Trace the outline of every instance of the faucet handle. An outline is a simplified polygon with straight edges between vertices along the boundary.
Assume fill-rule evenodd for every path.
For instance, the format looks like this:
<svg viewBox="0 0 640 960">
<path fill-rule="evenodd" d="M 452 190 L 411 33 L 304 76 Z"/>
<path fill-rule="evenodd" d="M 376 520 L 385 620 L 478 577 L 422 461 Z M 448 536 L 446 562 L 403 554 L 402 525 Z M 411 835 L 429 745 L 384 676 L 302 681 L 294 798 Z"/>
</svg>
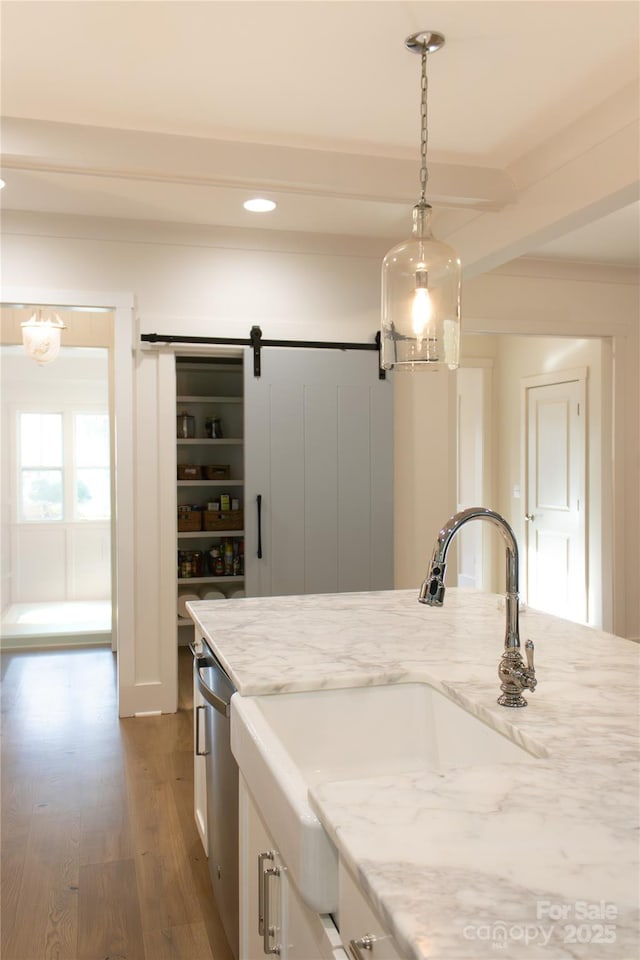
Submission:
<svg viewBox="0 0 640 960">
<path fill-rule="evenodd" d="M 524 671 L 525 675 L 525 682 L 528 689 L 532 692 L 534 691 L 537 685 L 534 663 L 534 645 L 532 639 L 528 639 L 525 643 L 525 652 L 527 663 L 527 669 Z"/>
<path fill-rule="evenodd" d="M 533 674 L 535 674 L 534 661 L 534 644 L 531 639 L 527 639 L 525 643 L 525 652 L 527 663 L 527 669 Z"/>
</svg>

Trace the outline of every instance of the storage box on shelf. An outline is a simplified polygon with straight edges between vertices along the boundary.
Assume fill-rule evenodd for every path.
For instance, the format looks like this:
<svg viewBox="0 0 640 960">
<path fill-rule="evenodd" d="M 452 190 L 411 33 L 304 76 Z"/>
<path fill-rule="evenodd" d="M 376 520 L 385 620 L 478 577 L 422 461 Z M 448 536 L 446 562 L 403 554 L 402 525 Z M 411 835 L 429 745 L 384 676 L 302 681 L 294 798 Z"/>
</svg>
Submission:
<svg viewBox="0 0 640 960">
<path fill-rule="evenodd" d="M 178 532 L 193 532 L 202 530 L 202 511 L 194 507 L 183 505 L 178 507 L 178 513 L 177 526 Z"/>
<path fill-rule="evenodd" d="M 241 530 L 243 526 L 243 510 L 239 509 L 226 511 L 218 511 L 207 509 L 202 513 L 203 523 L 203 529 L 208 531 L 237 530 Z"/>
<path fill-rule="evenodd" d="M 230 478 L 230 465 L 217 464 L 215 465 L 206 465 L 204 468 L 205 479 L 210 480 L 221 480 Z"/>
<path fill-rule="evenodd" d="M 207 593 L 227 597 L 242 591 L 244 583 L 244 541 L 242 498 L 244 481 L 243 400 L 243 372 L 241 358 L 180 358 L 176 359 L 176 445 L 177 479 L 176 483 L 178 572 L 177 585 L 181 592 L 188 590 L 190 599 L 204 599 Z M 192 626 L 182 602 L 179 606 L 178 626 Z M 227 540 L 231 541 L 234 560 L 224 565 L 224 547 Z M 221 556 L 222 573 L 211 556 L 216 548 Z"/>
</svg>

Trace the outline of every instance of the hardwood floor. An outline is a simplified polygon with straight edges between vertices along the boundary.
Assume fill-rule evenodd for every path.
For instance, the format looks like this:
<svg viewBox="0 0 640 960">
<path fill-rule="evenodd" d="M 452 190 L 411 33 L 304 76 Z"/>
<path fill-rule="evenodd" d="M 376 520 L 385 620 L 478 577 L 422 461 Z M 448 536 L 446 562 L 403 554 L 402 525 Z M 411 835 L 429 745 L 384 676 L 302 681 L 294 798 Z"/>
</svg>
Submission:
<svg viewBox="0 0 640 960">
<path fill-rule="evenodd" d="M 212 897 L 207 862 L 193 819 L 191 654 L 180 650 L 180 709 L 176 715 L 119 720 L 117 716 L 114 656 L 107 647 L 63 651 L 9 654 L 2 657 L 2 840 L 1 960 L 233 960 Z"/>
</svg>

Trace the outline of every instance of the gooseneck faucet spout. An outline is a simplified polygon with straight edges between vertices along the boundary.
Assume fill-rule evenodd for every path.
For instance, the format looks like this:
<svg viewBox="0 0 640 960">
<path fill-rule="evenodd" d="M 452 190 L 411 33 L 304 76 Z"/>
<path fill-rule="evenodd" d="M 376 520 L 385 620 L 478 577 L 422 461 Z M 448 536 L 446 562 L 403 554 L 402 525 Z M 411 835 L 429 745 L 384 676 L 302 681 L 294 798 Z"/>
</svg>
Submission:
<svg viewBox="0 0 640 960">
<path fill-rule="evenodd" d="M 525 648 L 527 663 L 525 668 L 520 651 L 518 577 L 518 548 L 514 533 L 507 521 L 495 511 L 482 507 L 474 507 L 462 511 L 451 517 L 439 532 L 435 543 L 428 573 L 420 588 L 419 601 L 432 606 L 443 606 L 445 590 L 446 557 L 450 545 L 456 534 L 465 523 L 475 519 L 487 520 L 499 529 L 506 546 L 506 621 L 504 651 L 498 669 L 502 693 L 498 700 L 499 704 L 510 707 L 523 707 L 528 703 L 522 695 L 524 689 L 534 690 L 537 682 L 533 662 L 533 644 L 531 640 L 526 641 Z"/>
</svg>

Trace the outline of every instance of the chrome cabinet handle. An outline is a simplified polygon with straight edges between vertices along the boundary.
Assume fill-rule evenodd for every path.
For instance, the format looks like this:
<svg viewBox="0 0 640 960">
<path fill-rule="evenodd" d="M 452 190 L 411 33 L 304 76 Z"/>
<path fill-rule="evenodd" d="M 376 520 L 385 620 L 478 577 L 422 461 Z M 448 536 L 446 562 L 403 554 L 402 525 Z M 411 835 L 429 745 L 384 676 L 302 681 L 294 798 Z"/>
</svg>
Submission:
<svg viewBox="0 0 640 960">
<path fill-rule="evenodd" d="M 377 937 L 367 934 L 360 938 L 349 940 L 349 950 L 354 960 L 364 960 L 363 956 L 361 951 L 373 951 L 373 947 Z"/>
<path fill-rule="evenodd" d="M 264 936 L 264 861 L 273 861 L 275 856 L 274 851 L 265 851 L 258 854 L 258 932 L 260 936 Z"/>
<path fill-rule="evenodd" d="M 199 711 L 205 711 L 205 705 L 199 705 L 196 707 L 195 722 L 195 756 L 205 756 L 208 754 L 208 750 L 200 750 L 200 715 Z"/>
<path fill-rule="evenodd" d="M 263 877 L 264 893 L 263 891 L 264 913 L 263 952 L 267 955 L 279 955 L 281 952 L 281 946 L 277 943 L 271 946 L 271 938 L 276 936 L 277 931 L 277 927 L 271 924 L 270 911 L 270 877 L 279 877 L 281 872 L 280 867 L 276 866 L 264 869 Z"/>
</svg>

